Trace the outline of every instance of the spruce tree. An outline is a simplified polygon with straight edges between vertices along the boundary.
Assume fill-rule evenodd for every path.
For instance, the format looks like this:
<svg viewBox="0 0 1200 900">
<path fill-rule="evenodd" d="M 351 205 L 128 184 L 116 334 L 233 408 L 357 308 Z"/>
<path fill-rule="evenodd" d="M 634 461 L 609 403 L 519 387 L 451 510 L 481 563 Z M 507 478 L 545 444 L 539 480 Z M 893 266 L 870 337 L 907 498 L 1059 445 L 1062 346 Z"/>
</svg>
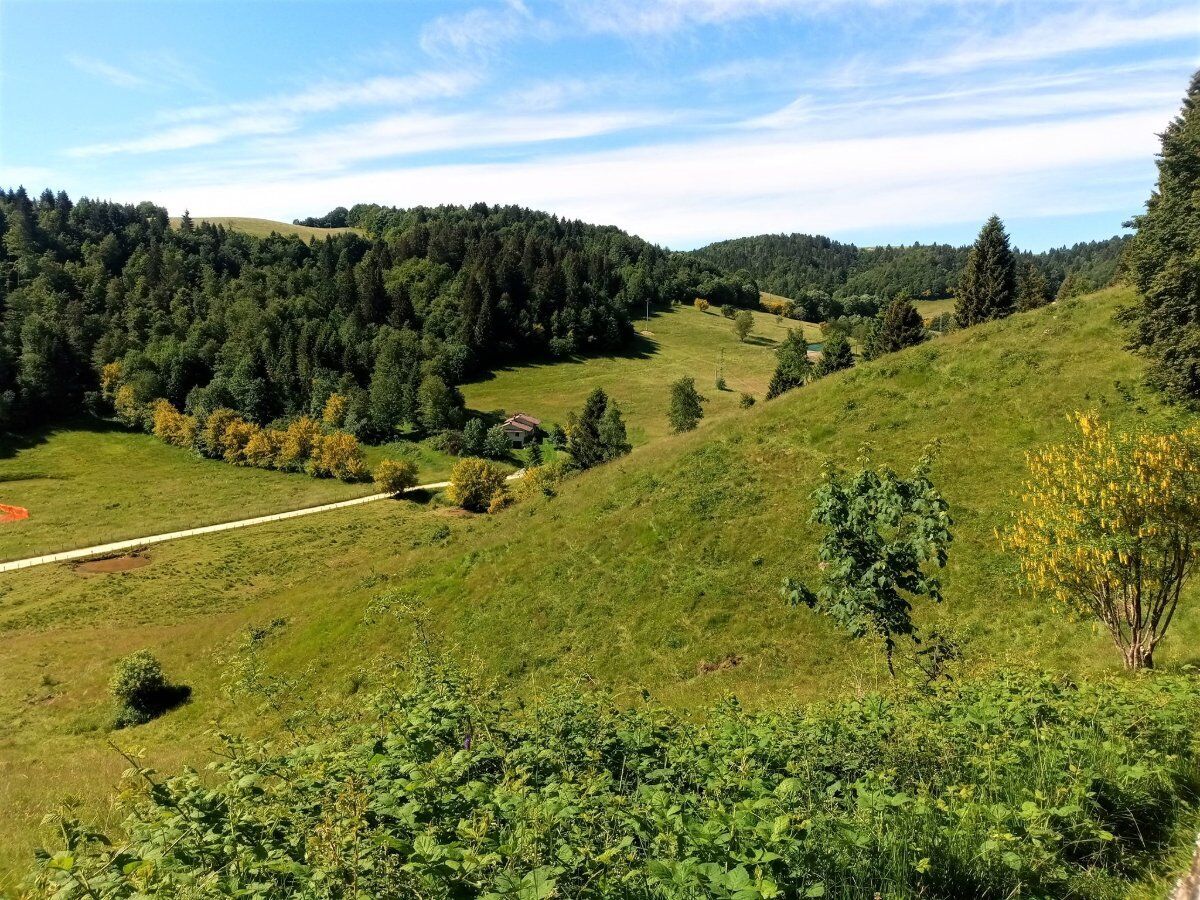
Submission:
<svg viewBox="0 0 1200 900">
<path fill-rule="evenodd" d="M 1012 312 L 1016 297 L 1016 274 L 1015 261 L 1001 220 L 994 214 L 985 224 L 971 250 L 960 278 L 955 311 L 957 323 L 961 328 L 1004 316 Z"/>
<path fill-rule="evenodd" d="M 808 344 L 802 333 L 802 329 L 791 329 L 776 351 L 777 365 L 769 385 L 767 395 L 768 400 L 796 387 L 802 386 L 812 375 L 812 364 L 808 356 Z"/>
<path fill-rule="evenodd" d="M 580 413 L 569 413 L 566 448 L 576 467 L 583 469 L 590 468 L 603 461 L 605 457 L 600 435 L 601 422 L 608 405 L 608 397 L 602 388 L 597 387 L 588 396 Z"/>
<path fill-rule="evenodd" d="M 704 413 L 701 404 L 701 397 L 696 389 L 694 379 L 689 377 L 684 377 L 673 383 L 671 387 L 668 417 L 671 431 L 676 434 L 695 429 Z"/>
<path fill-rule="evenodd" d="M 627 429 L 618 405 L 615 401 L 610 400 L 600 423 L 599 435 L 603 461 L 610 461 L 622 455 L 628 454 L 632 448 L 627 438 Z"/>
<path fill-rule="evenodd" d="M 1018 311 L 1026 311 L 1046 305 L 1049 299 L 1049 288 L 1045 277 L 1038 266 L 1031 262 L 1025 266 L 1019 275 L 1017 301 L 1016 307 Z"/>
<path fill-rule="evenodd" d="M 903 296 L 897 298 L 878 314 L 876 326 L 866 344 L 863 355 L 868 359 L 874 359 L 885 354 L 895 352 L 923 342 L 928 336 L 923 319 L 909 298 Z"/>
<path fill-rule="evenodd" d="M 1132 221 L 1137 230 L 1127 256 L 1129 274 L 1141 297 L 1132 317 L 1135 324 L 1134 345 L 1144 350 L 1150 360 L 1149 381 L 1176 401 L 1200 405 L 1200 70 L 1192 78 L 1180 115 L 1164 130 L 1158 166 L 1159 182 L 1147 203 L 1146 212 Z"/>
<path fill-rule="evenodd" d="M 840 331 L 835 331 L 824 340 L 821 357 L 814 369 L 814 376 L 823 377 L 838 371 L 850 368 L 854 365 L 853 354 L 848 339 Z"/>
<path fill-rule="evenodd" d="M 543 465 L 543 454 L 540 441 L 535 439 L 530 445 L 528 450 L 527 461 L 528 466 L 533 467 L 537 467 Z"/>
</svg>

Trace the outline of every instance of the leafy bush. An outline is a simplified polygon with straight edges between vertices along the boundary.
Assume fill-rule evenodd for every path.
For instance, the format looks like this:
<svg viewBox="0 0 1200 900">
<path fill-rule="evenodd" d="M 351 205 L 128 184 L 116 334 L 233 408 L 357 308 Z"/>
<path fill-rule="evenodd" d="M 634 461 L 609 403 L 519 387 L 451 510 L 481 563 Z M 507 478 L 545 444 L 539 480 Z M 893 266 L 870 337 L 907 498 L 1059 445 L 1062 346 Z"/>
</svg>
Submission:
<svg viewBox="0 0 1200 900">
<path fill-rule="evenodd" d="M 753 394 L 743 392 L 740 396 L 739 403 L 740 408 L 745 409 L 749 409 L 755 405 L 756 399 Z"/>
<path fill-rule="evenodd" d="M 502 425 L 496 425 L 488 430 L 485 437 L 483 450 L 486 457 L 499 460 L 508 457 L 512 445 Z"/>
<path fill-rule="evenodd" d="M 397 494 L 416 485 L 418 473 L 417 465 L 409 460 L 394 460 L 388 459 L 380 462 L 372 473 L 374 482 L 379 492 Z"/>
<path fill-rule="evenodd" d="M 694 301 L 695 308 L 701 312 L 705 312 L 709 309 L 710 305 L 708 301 L 702 298 L 696 298 Z"/>
<path fill-rule="evenodd" d="M 117 706 L 114 724 L 118 728 L 147 722 L 177 705 L 190 694 L 190 689 L 169 684 L 158 660 L 147 650 L 140 650 L 120 660 L 110 682 L 110 692 Z"/>
<path fill-rule="evenodd" d="M 504 487 L 505 476 L 502 470 L 488 461 L 474 458 L 464 458 L 457 463 L 452 472 L 449 493 L 453 502 L 465 509 L 480 512 L 487 510 L 496 493 Z"/>
<path fill-rule="evenodd" d="M 229 737 L 211 772 L 162 777 L 140 769 L 141 789 L 126 793 L 122 838 L 108 843 L 71 820 L 61 820 L 61 843 L 42 853 L 32 880 L 34 897 L 216 897 L 647 898 L 911 898 L 1122 897 L 1140 868 L 1159 859 L 1197 774 L 1200 683 L 1188 675 L 1078 683 L 1035 674 L 1003 674 L 927 692 L 874 694 L 823 706 L 751 714 L 731 700 L 693 719 L 570 692 L 520 705 L 435 666 L 406 689 L 385 685 L 270 744 Z"/>
</svg>

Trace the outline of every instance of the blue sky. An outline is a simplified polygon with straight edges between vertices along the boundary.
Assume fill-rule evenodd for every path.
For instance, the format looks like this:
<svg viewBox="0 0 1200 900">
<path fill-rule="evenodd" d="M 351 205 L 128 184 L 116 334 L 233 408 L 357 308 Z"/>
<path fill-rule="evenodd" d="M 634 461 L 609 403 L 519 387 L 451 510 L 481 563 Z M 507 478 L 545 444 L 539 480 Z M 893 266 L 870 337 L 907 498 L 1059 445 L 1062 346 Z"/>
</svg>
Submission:
<svg viewBox="0 0 1200 900">
<path fill-rule="evenodd" d="M 1189 76 L 1200 63 L 1200 7 L 1195 0 L 588 0 L 465 2 L 82 2 L 0 0 L 0 184 L 135 201 L 148 198 L 178 212 L 291 219 L 350 204 L 515 203 L 621 227 L 678 249 L 745 234 L 800 231 L 864 243 L 969 240 L 992 211 L 1002 215 L 1018 246 L 1034 249 L 1111 235 L 1142 206 L 1154 182 L 1157 134 L 1177 111 Z"/>
</svg>

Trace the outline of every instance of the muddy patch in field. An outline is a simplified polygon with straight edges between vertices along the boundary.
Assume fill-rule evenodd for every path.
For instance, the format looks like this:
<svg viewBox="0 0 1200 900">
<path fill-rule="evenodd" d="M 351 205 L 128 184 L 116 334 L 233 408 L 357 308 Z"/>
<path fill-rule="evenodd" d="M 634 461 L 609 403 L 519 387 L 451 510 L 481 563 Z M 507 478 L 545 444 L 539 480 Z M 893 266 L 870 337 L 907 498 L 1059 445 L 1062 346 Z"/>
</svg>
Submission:
<svg viewBox="0 0 1200 900">
<path fill-rule="evenodd" d="M 81 573 L 96 574 L 119 573 L 133 570 L 149 565 L 151 560 L 146 553 L 134 553 L 123 555 L 90 560 L 76 564 L 74 570 Z"/>
</svg>

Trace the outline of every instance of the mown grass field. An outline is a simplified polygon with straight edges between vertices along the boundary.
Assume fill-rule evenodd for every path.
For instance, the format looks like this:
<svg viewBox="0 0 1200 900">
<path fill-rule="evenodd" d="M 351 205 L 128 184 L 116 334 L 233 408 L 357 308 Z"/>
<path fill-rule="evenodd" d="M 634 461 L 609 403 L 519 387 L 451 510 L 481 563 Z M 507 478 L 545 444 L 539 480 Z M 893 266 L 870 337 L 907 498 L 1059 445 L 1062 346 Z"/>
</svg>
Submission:
<svg viewBox="0 0 1200 900">
<path fill-rule="evenodd" d="M 670 383 L 685 375 L 695 378 L 697 389 L 706 398 L 704 428 L 719 428 L 716 423 L 740 412 L 740 393 L 751 393 L 761 403 L 776 362 L 774 351 L 789 328 L 802 327 L 810 340 L 820 340 L 818 327 L 787 320 L 780 326 L 771 314 L 755 311 L 755 328 L 746 342 L 739 342 L 730 323 L 716 307 L 703 312 L 687 305 L 634 323 L 639 332 L 633 348 L 619 355 L 581 358 L 575 361 L 538 363 L 500 369 L 487 379 L 462 386 L 468 407 L 484 411 L 525 412 L 543 420 L 543 426 L 565 422 L 568 412 L 579 409 L 590 390 L 600 386 L 618 401 L 625 416 L 631 441 L 636 447 L 666 437 L 670 431 L 666 420 Z M 728 390 L 718 391 L 715 386 L 719 367 L 723 370 Z"/>
<path fill-rule="evenodd" d="M 216 216 L 214 217 L 193 217 L 193 222 L 206 222 L 222 225 L 228 229 L 245 233 L 257 237 L 267 237 L 274 233 L 297 236 L 306 242 L 313 238 L 319 239 L 339 234 L 360 231 L 354 228 L 324 228 L 298 225 L 261 218 Z M 180 217 L 170 217 L 172 226 L 179 227 Z"/>
<path fill-rule="evenodd" d="M 0 438 L 0 502 L 28 508 L 29 519 L 0 525 L 0 561 L 271 513 L 359 496 L 374 490 L 369 484 L 349 485 L 337 481 L 233 466 L 165 445 L 149 435 L 135 433 L 102 422 L 88 421 L 22 439 Z"/>
<path fill-rule="evenodd" d="M 1016 502 L 1027 449 L 1067 436 L 1069 410 L 1096 406 L 1119 427 L 1178 425 L 1184 420 L 1140 386 L 1141 362 L 1126 352 L 1113 315 L 1128 294 L 1109 291 L 965 331 L 846 372 L 749 410 L 729 409 L 686 436 L 661 436 L 652 406 L 637 407 L 624 379 L 611 385 L 647 436 L 631 456 L 565 483 L 558 497 L 526 502 L 493 516 L 462 517 L 440 508 L 399 501 L 160 546 L 148 566 L 120 575 L 84 575 L 60 565 L 0 577 L 0 869 L 22 870 L 47 805 L 71 796 L 99 816 L 124 763 L 105 743 L 146 749 L 149 762 L 168 768 L 204 761 L 208 722 L 254 731 L 256 716 L 230 702 L 221 691 L 222 657 L 246 626 L 282 618 L 286 623 L 268 645 L 272 668 L 317 684 L 336 697 L 354 693 L 358 667 L 405 654 L 414 629 L 404 621 L 364 618 L 369 603 L 387 590 L 407 593 L 422 610 L 436 646 L 489 676 L 527 692 L 572 679 L 601 684 L 630 699 L 644 687 L 659 701 L 687 709 L 736 692 L 750 707 L 844 695 L 888 681 L 881 654 L 872 644 L 853 642 L 808 610 L 787 608 L 778 593 L 784 575 L 813 577 L 817 531 L 808 523 L 809 495 L 828 459 L 850 464 L 868 443 L 879 461 L 907 467 L 935 437 L 944 443 L 934 476 L 952 506 L 956 538 L 944 580 L 945 604 L 917 611 L 922 624 L 951 628 L 963 643 L 967 672 L 1024 664 L 1073 673 L 1113 672 L 1120 662 L 1106 635 L 1018 592 L 1016 561 L 999 549 L 994 534 Z M 105 688 L 115 660 L 143 646 L 154 649 L 173 678 L 194 688 L 193 702 L 144 727 L 111 734 Z M 1157 659 L 1164 669 L 1200 663 L 1200 616 L 1195 585 Z M 532 379 L 545 393 L 588 390 L 535 367 L 496 376 Z M 640 387 L 665 404 L 666 373 Z"/>
</svg>

